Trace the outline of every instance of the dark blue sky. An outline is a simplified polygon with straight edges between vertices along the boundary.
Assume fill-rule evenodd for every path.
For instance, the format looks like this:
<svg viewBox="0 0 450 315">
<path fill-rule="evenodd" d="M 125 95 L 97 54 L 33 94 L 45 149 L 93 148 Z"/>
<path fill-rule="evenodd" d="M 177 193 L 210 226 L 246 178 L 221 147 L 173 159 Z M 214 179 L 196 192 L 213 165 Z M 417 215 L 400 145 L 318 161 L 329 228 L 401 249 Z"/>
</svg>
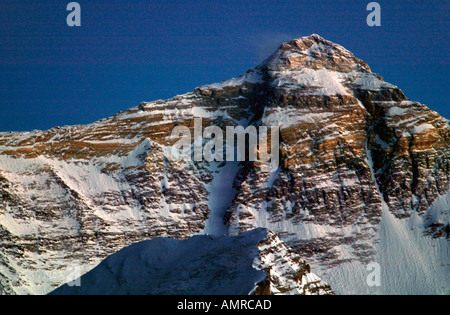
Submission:
<svg viewBox="0 0 450 315">
<path fill-rule="evenodd" d="M 382 28 L 369 28 L 366 23 L 368 0 L 343 0 L 285 1 L 281 0 L 225 1 L 123 1 L 115 0 L 78 1 L 82 9 L 82 27 L 70 28 L 66 23 L 68 1 L 56 0 L 36 0 L 8 1 L 0 0 L 0 131 L 43 129 L 70 124 L 88 123 L 134 106 L 141 102 L 170 97 L 191 91 L 197 86 L 237 76 L 259 63 L 274 51 L 281 42 L 315 33 L 342 45 L 369 64 L 374 72 L 380 73 L 388 82 L 398 85 L 411 100 L 422 102 L 450 119 L 449 96 L 449 31 L 450 1 L 378 1 L 382 8 Z"/>
</svg>

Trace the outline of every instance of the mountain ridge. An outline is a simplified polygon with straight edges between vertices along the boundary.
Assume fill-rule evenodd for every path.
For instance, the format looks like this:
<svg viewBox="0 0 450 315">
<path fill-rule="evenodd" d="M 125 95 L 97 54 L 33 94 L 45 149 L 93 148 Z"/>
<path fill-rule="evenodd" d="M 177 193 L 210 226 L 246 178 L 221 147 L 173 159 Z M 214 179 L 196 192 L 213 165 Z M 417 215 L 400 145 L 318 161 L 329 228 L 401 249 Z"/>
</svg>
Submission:
<svg viewBox="0 0 450 315">
<path fill-rule="evenodd" d="M 298 256 L 289 251 L 275 235 L 263 229 L 256 229 L 234 237 L 197 235 L 183 241 L 159 238 L 134 244 L 109 257 L 93 270 L 75 281 L 79 286 L 65 285 L 53 291 L 50 295 L 162 295 L 253 295 L 282 293 L 287 294 L 316 295 L 333 294 L 329 287 L 309 271 L 310 267 L 300 260 Z"/>
</svg>

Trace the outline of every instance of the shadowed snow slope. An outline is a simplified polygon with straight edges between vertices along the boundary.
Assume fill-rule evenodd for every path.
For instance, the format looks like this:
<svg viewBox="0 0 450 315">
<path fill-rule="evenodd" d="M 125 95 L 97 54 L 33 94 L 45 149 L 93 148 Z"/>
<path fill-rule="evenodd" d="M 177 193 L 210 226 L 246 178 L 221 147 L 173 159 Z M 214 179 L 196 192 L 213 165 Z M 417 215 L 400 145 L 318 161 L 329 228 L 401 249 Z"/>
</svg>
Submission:
<svg viewBox="0 0 450 315">
<path fill-rule="evenodd" d="M 221 294 L 246 295 L 255 289 L 257 283 L 263 281 L 266 277 L 266 273 L 253 268 L 253 262 L 259 254 L 258 243 L 267 237 L 267 231 L 263 229 L 257 229 L 236 237 L 225 237 L 195 236 L 185 241 L 161 238 L 134 244 L 109 257 L 96 268 L 81 278 L 81 287 L 72 287 L 65 285 L 56 290 L 51 294 L 90 295 L 117 294 L 121 295 L 128 294 L 150 295 L 159 294 Z"/>
<path fill-rule="evenodd" d="M 160 238 L 135 244 L 107 258 L 99 266 L 76 281 L 80 286 L 65 285 L 51 293 L 57 295 L 170 295 L 174 294 L 189 295 L 269 295 L 276 294 L 325 295 L 334 294 L 329 286 L 310 271 L 310 267 L 291 250 L 274 234 L 264 229 L 256 229 L 234 237 L 198 235 L 184 241 L 164 238 Z"/>
</svg>

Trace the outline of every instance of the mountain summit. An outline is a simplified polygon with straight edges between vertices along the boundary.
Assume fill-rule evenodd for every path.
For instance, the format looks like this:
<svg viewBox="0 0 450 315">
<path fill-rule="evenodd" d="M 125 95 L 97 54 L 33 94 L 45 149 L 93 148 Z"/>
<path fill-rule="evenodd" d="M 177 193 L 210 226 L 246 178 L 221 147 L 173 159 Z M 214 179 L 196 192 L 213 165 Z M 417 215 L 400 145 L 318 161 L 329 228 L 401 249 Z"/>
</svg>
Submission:
<svg viewBox="0 0 450 315">
<path fill-rule="evenodd" d="M 313 34 L 284 44 L 263 63 L 237 78 L 202 86 L 189 93 L 169 99 L 145 103 L 89 125 L 74 126 L 24 133 L 0 133 L 0 292 L 7 294 L 46 294 L 65 283 L 73 265 L 81 266 L 83 273 L 90 271 L 104 259 L 131 244 L 160 237 L 187 239 L 198 234 L 237 236 L 257 228 L 266 228 L 283 251 L 269 255 L 264 268 L 267 278 L 259 292 L 275 294 L 299 292 L 320 280 L 316 276 L 297 281 L 292 270 L 302 270 L 302 276 L 311 272 L 297 264 L 300 258 L 308 263 L 314 272 L 338 294 L 449 294 L 448 259 L 450 195 L 450 129 L 448 121 L 424 105 L 409 100 L 401 90 L 370 70 L 369 66 L 344 48 Z M 169 157 L 169 149 L 174 143 L 171 133 L 176 126 L 194 127 L 194 118 L 202 118 L 204 126 L 280 126 L 280 166 L 275 173 L 263 173 L 258 163 L 242 162 L 172 162 Z M 370 287 L 366 281 L 368 274 L 367 267 L 375 262 L 380 266 L 381 287 Z M 296 256 L 292 268 L 283 268 L 283 255 Z M 279 284 L 291 281 L 292 285 L 287 289 Z"/>
<path fill-rule="evenodd" d="M 263 63 L 270 71 L 297 70 L 304 68 L 308 68 L 316 70 L 323 69 L 344 72 L 349 72 L 353 70 L 360 71 L 370 72 L 369 66 L 364 62 L 356 58 L 352 53 L 341 46 L 325 39 L 314 33 L 313 35 L 293 40 L 287 43 L 282 44 L 278 50 L 268 59 Z"/>
</svg>

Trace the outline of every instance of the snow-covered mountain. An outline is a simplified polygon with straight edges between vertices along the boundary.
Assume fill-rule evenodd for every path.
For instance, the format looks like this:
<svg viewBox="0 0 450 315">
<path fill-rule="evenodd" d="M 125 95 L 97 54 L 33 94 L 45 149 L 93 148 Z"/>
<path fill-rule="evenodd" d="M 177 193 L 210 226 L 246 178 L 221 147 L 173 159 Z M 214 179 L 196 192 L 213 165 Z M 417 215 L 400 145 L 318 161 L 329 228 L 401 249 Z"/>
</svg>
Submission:
<svg viewBox="0 0 450 315">
<path fill-rule="evenodd" d="M 332 294 L 332 290 L 317 277 L 309 271 L 310 267 L 300 260 L 298 256 L 284 246 L 277 236 L 262 229 L 256 229 L 234 237 L 197 235 L 185 241 L 161 238 L 134 244 L 109 257 L 93 270 L 74 282 L 79 285 L 65 285 L 51 293 L 55 295 L 176 295 L 237 295 L 282 293 L 287 294 Z"/>
<path fill-rule="evenodd" d="M 24 133 L 0 133 L 0 292 L 7 294 L 46 294 L 65 283 L 74 263 L 82 267 L 85 274 L 107 257 L 132 244 L 161 237 L 184 240 L 198 234 L 236 236 L 259 227 L 268 229 L 279 244 L 279 250 L 268 256 L 265 269 L 278 270 L 286 252 L 295 253 L 338 294 L 359 293 L 448 293 L 450 285 L 449 249 L 450 173 L 450 127 L 448 121 L 424 105 L 408 100 L 401 90 L 370 70 L 369 66 L 344 48 L 315 34 L 283 44 L 267 61 L 237 78 L 197 88 L 193 92 L 170 99 L 146 103 L 86 126 L 74 126 Z M 274 173 L 262 173 L 258 163 L 174 162 L 169 158 L 169 151 L 175 140 L 169 136 L 175 126 L 186 126 L 193 129 L 194 118 L 203 118 L 203 126 L 280 126 L 280 168 Z M 381 267 L 381 287 L 367 286 L 368 266 L 373 261 Z M 272 293 L 294 292 L 278 288 L 278 284 L 289 282 L 290 272 L 274 272 L 278 277 L 268 277 Z M 123 259 L 123 253 L 137 254 L 130 248 L 106 260 Z M 145 253 L 155 246 L 134 245 Z"/>
</svg>

